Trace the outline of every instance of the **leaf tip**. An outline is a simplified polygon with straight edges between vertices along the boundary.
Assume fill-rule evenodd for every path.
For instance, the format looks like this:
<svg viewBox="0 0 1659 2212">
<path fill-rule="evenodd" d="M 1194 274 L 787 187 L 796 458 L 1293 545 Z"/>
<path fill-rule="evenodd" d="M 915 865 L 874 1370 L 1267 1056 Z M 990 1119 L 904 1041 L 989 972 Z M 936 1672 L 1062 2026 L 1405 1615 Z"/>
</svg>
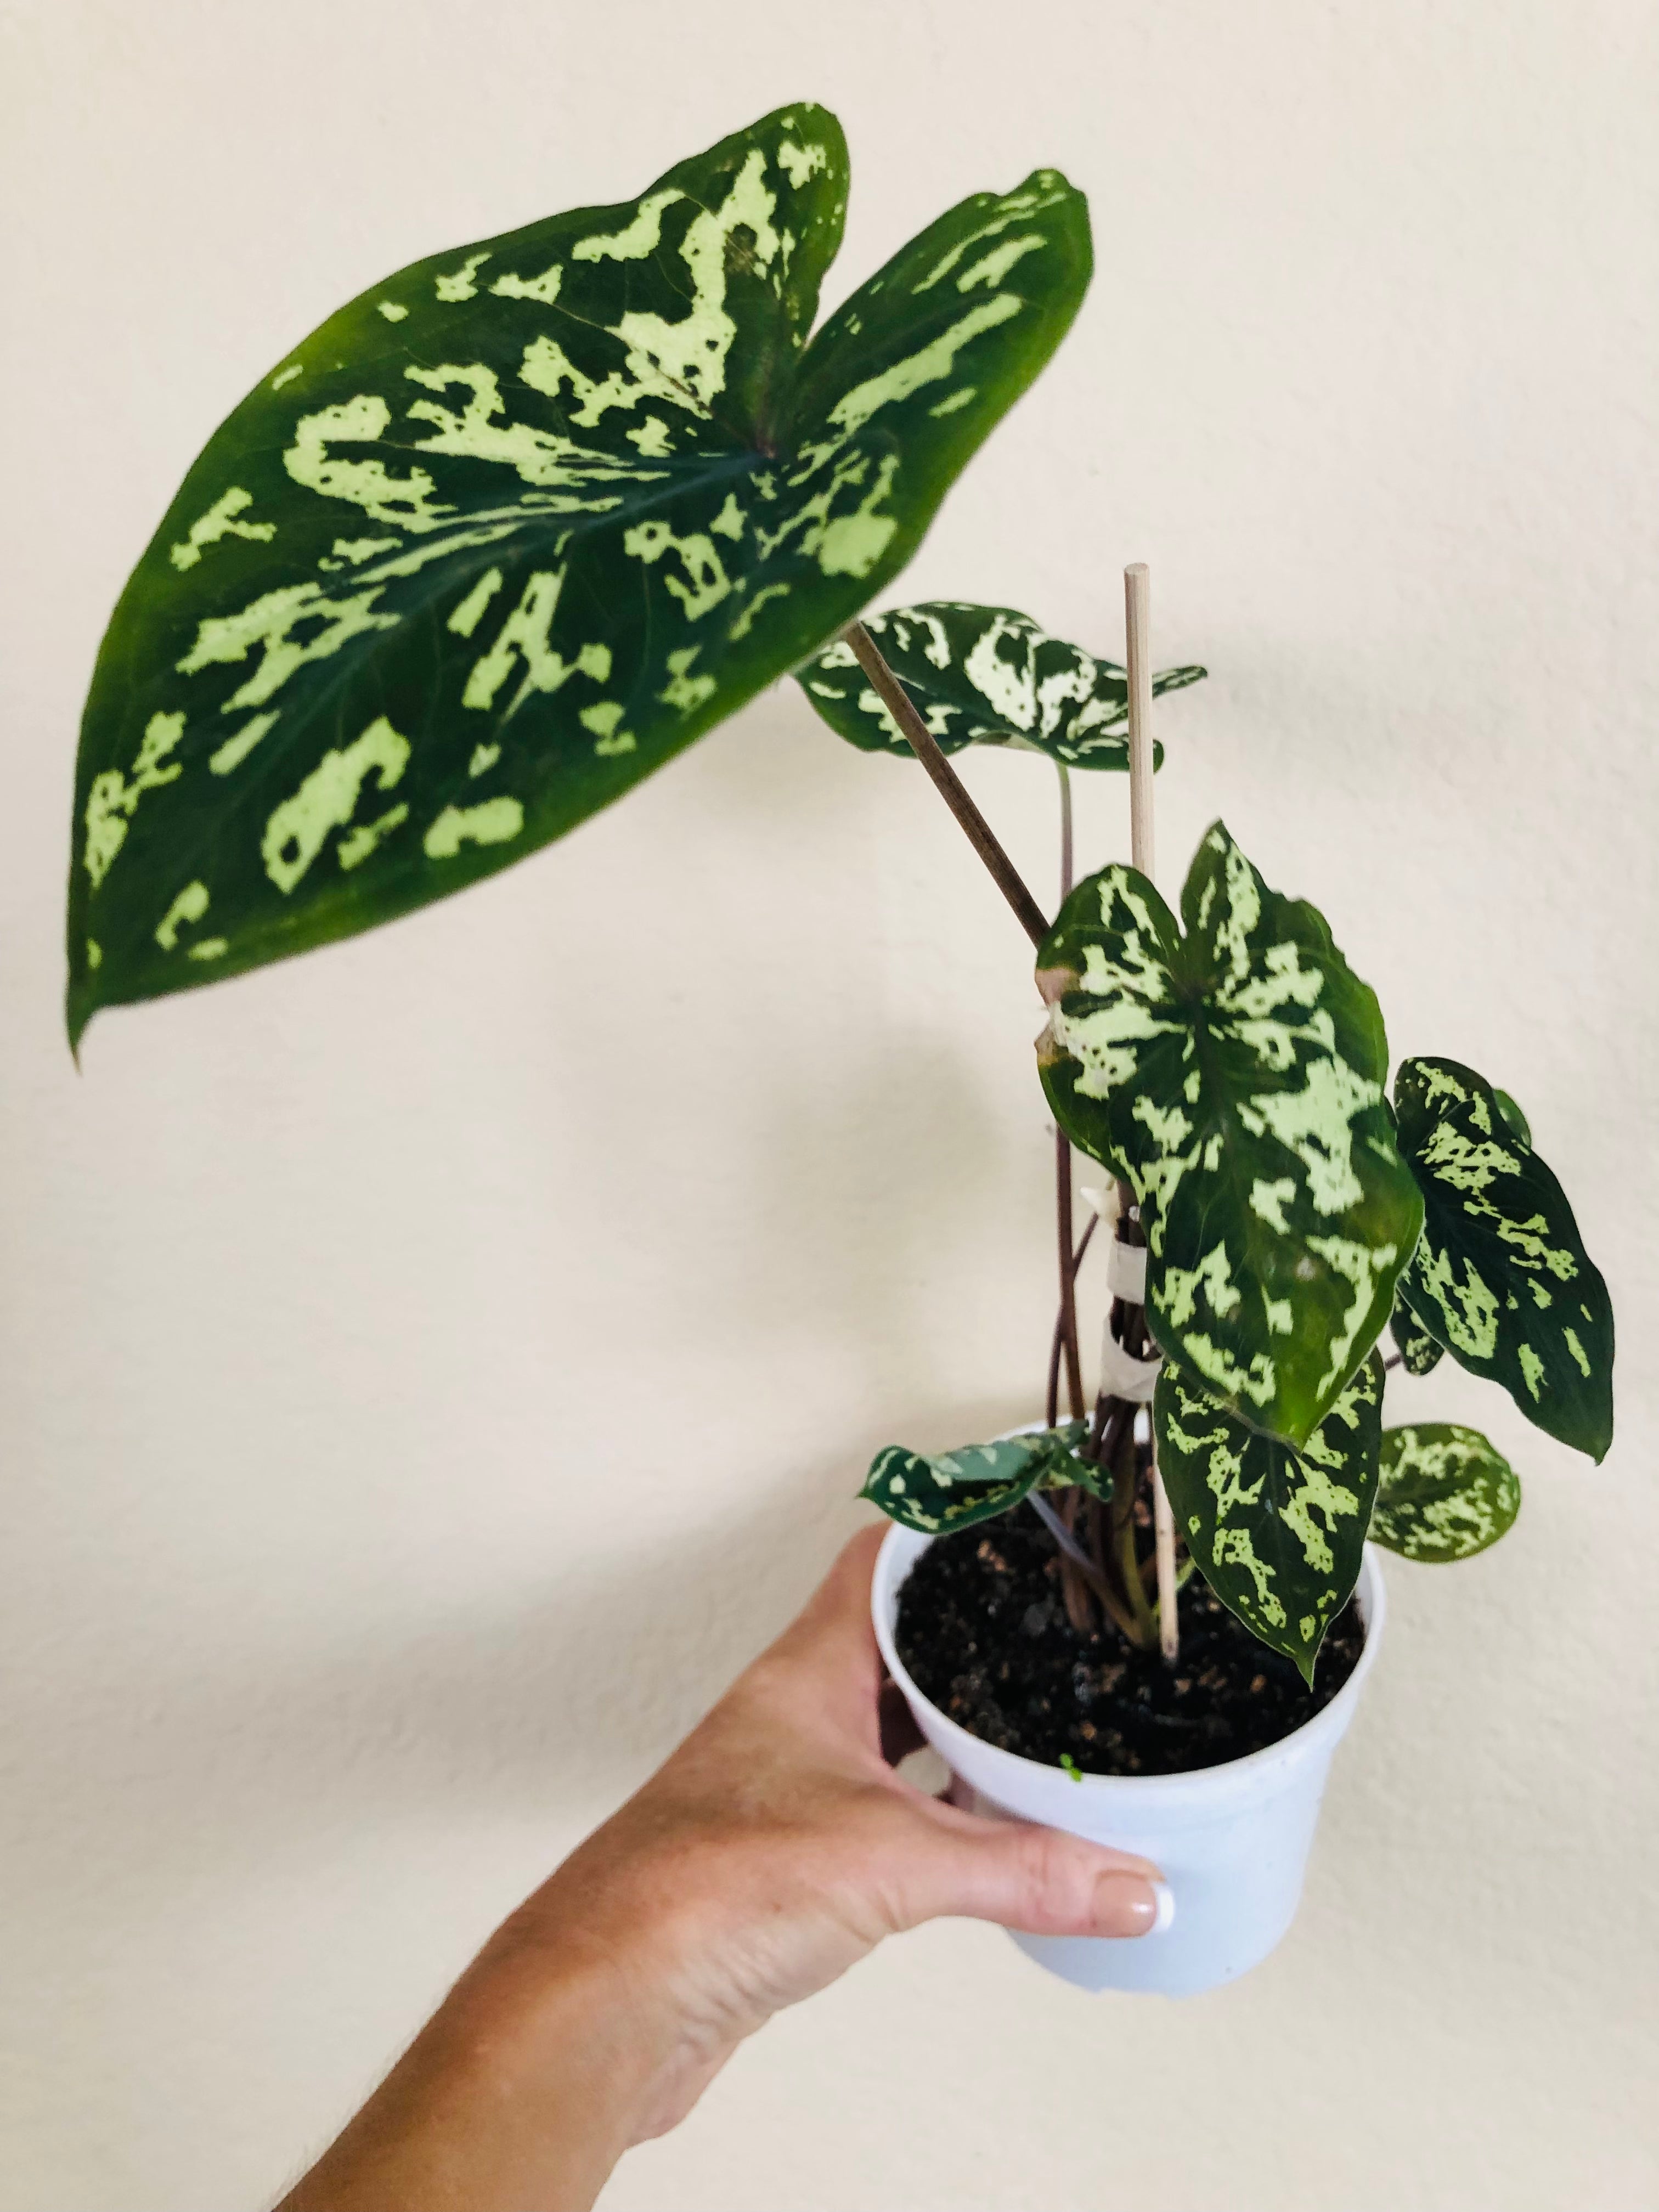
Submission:
<svg viewBox="0 0 1659 2212">
<path fill-rule="evenodd" d="M 72 977 L 66 991 L 64 1013 L 66 1035 L 70 1050 L 77 1072 L 81 1071 L 81 1043 L 88 1027 L 100 1008 L 98 1001 Z"/>
</svg>

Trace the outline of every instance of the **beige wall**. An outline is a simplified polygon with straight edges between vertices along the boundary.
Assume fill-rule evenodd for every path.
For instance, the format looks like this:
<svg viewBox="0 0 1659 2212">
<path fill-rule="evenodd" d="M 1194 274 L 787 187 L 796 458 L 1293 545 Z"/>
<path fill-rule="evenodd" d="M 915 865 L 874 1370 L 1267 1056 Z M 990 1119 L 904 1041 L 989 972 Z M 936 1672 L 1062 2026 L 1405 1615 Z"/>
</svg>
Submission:
<svg viewBox="0 0 1659 2212">
<path fill-rule="evenodd" d="M 495 1917 L 634 1782 L 803 1595 L 859 1512 L 850 1495 L 878 1443 L 947 1443 L 1030 1413 L 1048 1332 L 1049 1198 L 1026 946 L 918 774 L 841 749 L 785 684 L 611 816 L 455 905 L 254 979 L 95 1025 L 77 1079 L 59 1026 L 61 884 L 78 701 L 114 592 L 206 431 L 297 334 L 374 276 L 440 245 L 642 187 L 662 166 L 780 101 L 813 94 L 844 118 L 857 178 L 836 295 L 952 198 L 1057 162 L 1091 194 L 1101 267 L 1073 341 L 951 499 L 902 590 L 1005 599 L 1114 650 L 1121 563 L 1152 563 L 1158 659 L 1206 659 L 1212 681 L 1163 711 L 1165 871 L 1220 811 L 1274 882 L 1318 898 L 1406 1049 L 1452 1051 L 1519 1093 L 1613 1284 L 1621 1320 L 1620 1443 L 1597 1473 L 1456 1375 L 1417 1388 L 1412 1406 L 1486 1422 L 1523 1470 L 1526 1510 L 1502 1551 L 1457 1573 L 1394 1568 L 1389 1648 L 1334 1779 L 1304 1911 L 1284 1950 L 1242 1986 L 1183 2007 L 1083 1996 L 1038 1977 L 994 1931 L 948 1924 L 904 1941 L 744 2051 L 684 2130 L 623 2165 L 609 2208 L 1217 2208 L 1215 2212 L 1656 2205 L 1655 2073 L 1655 14 L 1639 0 L 873 3 L 568 6 L 526 0 L 39 0 L 6 9 L 4 846 L 0 1603 L 0 2209 L 203 2212 L 258 2202 L 360 2094 Z M 972 784 L 1048 896 L 1054 792 L 1038 762 L 975 762 Z M 1124 787 L 1102 780 L 1082 800 L 1085 856 L 1125 850 Z"/>
</svg>

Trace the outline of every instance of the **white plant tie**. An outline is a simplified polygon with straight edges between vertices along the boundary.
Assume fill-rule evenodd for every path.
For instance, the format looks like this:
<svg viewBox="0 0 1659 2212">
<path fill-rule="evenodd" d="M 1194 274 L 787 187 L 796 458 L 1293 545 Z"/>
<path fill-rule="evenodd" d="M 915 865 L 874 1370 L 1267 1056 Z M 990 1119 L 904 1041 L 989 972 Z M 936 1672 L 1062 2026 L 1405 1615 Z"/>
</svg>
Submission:
<svg viewBox="0 0 1659 2212">
<path fill-rule="evenodd" d="M 1119 1212 L 1118 1188 L 1115 1182 L 1103 1186 L 1084 1186 L 1079 1194 L 1094 1213 L 1109 1227 L 1115 1225 Z"/>
<path fill-rule="evenodd" d="M 1158 1372 L 1163 1364 L 1163 1355 L 1157 1352 L 1144 1359 L 1131 1354 L 1112 1333 L 1109 1318 L 1103 1328 L 1100 1372 L 1100 1391 L 1132 1404 L 1144 1405 L 1151 1402 Z"/>
<path fill-rule="evenodd" d="M 1147 1253 L 1146 1245 L 1133 1246 L 1115 1238 L 1108 1255 L 1107 1268 L 1108 1284 L 1114 1295 L 1127 1303 L 1145 1306 Z"/>
</svg>

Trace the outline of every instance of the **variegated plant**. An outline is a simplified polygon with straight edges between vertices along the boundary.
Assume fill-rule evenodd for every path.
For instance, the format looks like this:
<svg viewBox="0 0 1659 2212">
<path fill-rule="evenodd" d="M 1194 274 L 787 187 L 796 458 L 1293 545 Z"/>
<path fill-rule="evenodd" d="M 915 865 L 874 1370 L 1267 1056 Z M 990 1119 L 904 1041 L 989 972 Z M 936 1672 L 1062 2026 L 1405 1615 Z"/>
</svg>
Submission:
<svg viewBox="0 0 1659 2212">
<path fill-rule="evenodd" d="M 208 442 L 131 576 L 104 638 L 82 729 L 69 904 L 69 1028 L 75 1041 L 99 1007 L 186 989 L 351 933 L 443 896 L 526 855 L 611 802 L 840 631 L 909 556 L 956 474 L 1048 357 L 1077 311 L 1092 266 L 1085 202 L 1056 172 L 964 200 L 914 239 L 813 332 L 819 285 L 841 240 L 849 170 L 841 126 L 823 109 L 798 102 L 670 169 L 635 201 L 561 215 L 420 261 L 368 289 L 283 356 Z"/>
<path fill-rule="evenodd" d="M 1179 922 L 1147 878 L 1121 865 L 1103 869 L 1073 890 L 1038 951 L 1036 981 L 1050 1007 L 1037 1056 L 1049 1103 L 1064 1133 L 1117 1176 L 1146 1246 L 1144 1327 L 1163 1358 L 1152 1409 L 1158 1463 L 1189 1554 L 1214 1592 L 1265 1643 L 1292 1657 L 1310 1681 L 1321 1641 L 1355 1587 L 1365 1535 L 1418 1561 L 1464 1559 L 1495 1542 L 1516 1518 L 1520 1489 L 1512 1468 L 1478 1431 L 1445 1424 L 1382 1430 L 1380 1331 L 1391 1322 L 1399 1364 L 1425 1374 L 1443 1355 L 1504 1385 L 1531 1421 L 1599 1460 L 1612 1437 L 1613 1325 L 1606 1287 L 1515 1101 L 1455 1060 L 1409 1059 L 1397 1069 L 1389 1110 L 1386 1034 L 1374 994 L 1348 968 L 1322 915 L 1270 888 L 1220 823 L 1201 842 L 1183 890 Z M 1125 1431 L 1121 1405 L 1079 1446 L 1022 1440 L 1031 1479 L 995 1501 L 981 1488 L 973 1517 L 1006 1509 L 1051 1467 L 1096 1497 L 1115 1496 L 1115 1540 L 1095 1561 L 1129 1633 L 1153 1640 L 1121 1480 L 1109 1494 L 1100 1465 Z M 872 1474 L 869 1494 L 910 1526 L 928 1525 Z"/>
<path fill-rule="evenodd" d="M 1114 865 L 1071 889 L 1069 770 L 1127 765 L 1128 676 L 1012 609 L 939 599 L 855 619 L 910 556 L 957 473 L 1047 360 L 1076 313 L 1091 270 L 1085 203 L 1055 171 L 960 203 L 904 247 L 813 332 L 820 282 L 840 243 L 849 171 L 836 118 L 798 102 L 672 168 L 634 201 L 565 214 L 418 262 L 366 290 L 283 356 L 207 443 L 123 592 L 100 650 L 82 726 L 68 902 L 70 1040 L 100 1007 L 187 989 L 386 921 L 513 863 L 606 806 L 784 672 L 854 746 L 921 759 L 1038 947 L 1041 1078 L 1059 1127 L 1062 1297 L 1043 1429 L 932 1457 L 888 1447 L 865 1492 L 896 1520 L 935 1534 L 1034 1502 L 1124 1635 L 1158 1641 L 1139 1530 L 1152 1447 L 1136 1416 L 1159 1360 L 1150 1431 L 1192 1564 L 1253 1632 L 1311 1674 L 1322 1638 L 1355 1586 L 1365 1534 L 1414 1559 L 1462 1559 L 1497 1540 L 1519 1508 L 1516 1475 L 1479 1432 L 1444 1423 L 1381 1430 L 1382 1328 L 1412 1375 L 1452 1359 L 1506 1388 L 1529 1420 L 1599 1461 L 1611 1439 L 1613 1326 L 1606 1288 L 1515 1102 L 1454 1060 L 1406 1060 L 1389 1105 L 1382 1016 L 1315 908 L 1273 890 L 1220 823 L 1200 842 L 1175 915 L 1145 875 Z M 1145 1247 L 1144 1287 L 1114 1306 L 1115 1375 L 1085 1422 L 1072 1294 L 1070 1142 L 1118 1179 L 1121 1239 Z M 975 743 L 1042 751 L 1057 766 L 1062 800 L 1062 906 L 1048 923 L 948 763 Z M 1206 672 L 1183 665 L 1151 684 L 1173 692 Z M 1088 1551 L 1047 1494 L 1087 1520 Z M 1056 1418 L 1063 1353 L 1075 1418 Z"/>
</svg>

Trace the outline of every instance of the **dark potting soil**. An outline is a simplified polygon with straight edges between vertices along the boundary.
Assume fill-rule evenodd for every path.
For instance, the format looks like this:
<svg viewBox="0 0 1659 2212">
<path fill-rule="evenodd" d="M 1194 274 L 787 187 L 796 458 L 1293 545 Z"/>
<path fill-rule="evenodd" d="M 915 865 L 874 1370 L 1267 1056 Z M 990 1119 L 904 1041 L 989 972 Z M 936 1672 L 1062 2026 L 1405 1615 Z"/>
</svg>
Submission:
<svg viewBox="0 0 1659 2212">
<path fill-rule="evenodd" d="M 1174 1666 L 1132 1647 L 1109 1623 L 1087 1634 L 1070 1626 L 1060 1592 L 1059 1557 L 1051 1536 L 1024 1504 L 1006 1516 L 936 1540 L 919 1559 L 900 1592 L 896 1648 L 918 1687 L 957 1723 L 991 1745 L 1054 1765 L 1066 1754 L 1082 1772 L 1111 1775 L 1174 1773 L 1215 1765 L 1265 1747 L 1291 1734 L 1331 1700 L 1353 1672 L 1364 1645 L 1364 1625 L 1352 1599 L 1329 1630 L 1319 1653 L 1310 1692 L 1291 1660 L 1262 1646 L 1194 1575 L 1180 1594 L 1181 1650 Z"/>
</svg>

